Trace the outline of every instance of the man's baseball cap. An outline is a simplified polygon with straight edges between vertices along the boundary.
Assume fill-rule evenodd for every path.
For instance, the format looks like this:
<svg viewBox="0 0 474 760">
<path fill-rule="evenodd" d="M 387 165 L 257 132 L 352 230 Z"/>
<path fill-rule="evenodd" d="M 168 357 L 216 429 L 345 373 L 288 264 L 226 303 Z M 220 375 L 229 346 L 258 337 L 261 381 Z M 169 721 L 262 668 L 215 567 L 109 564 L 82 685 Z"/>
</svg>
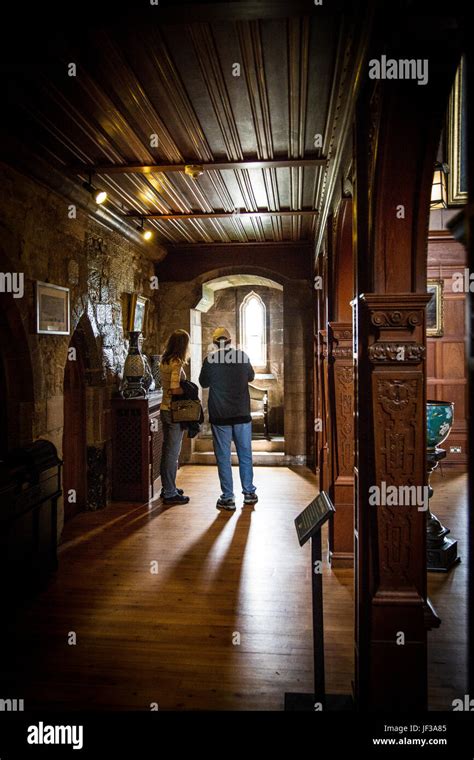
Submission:
<svg viewBox="0 0 474 760">
<path fill-rule="evenodd" d="M 219 326 L 221 327 L 217 327 L 213 333 L 212 339 L 214 343 L 218 343 L 222 340 L 229 342 L 231 341 L 231 337 L 229 331 L 225 327 Z"/>
</svg>

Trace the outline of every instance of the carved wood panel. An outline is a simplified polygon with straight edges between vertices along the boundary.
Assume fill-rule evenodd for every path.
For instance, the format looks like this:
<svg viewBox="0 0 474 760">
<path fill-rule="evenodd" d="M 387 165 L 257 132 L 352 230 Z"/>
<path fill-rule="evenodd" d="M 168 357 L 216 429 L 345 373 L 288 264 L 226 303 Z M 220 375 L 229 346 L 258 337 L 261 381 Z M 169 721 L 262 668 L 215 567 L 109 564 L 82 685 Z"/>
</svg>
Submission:
<svg viewBox="0 0 474 760">
<path fill-rule="evenodd" d="M 333 565 L 348 565 L 353 563 L 353 529 L 354 511 L 353 507 L 354 489 L 354 381 L 352 335 L 352 324 L 345 322 L 329 322 L 328 356 L 328 394 L 330 402 L 329 427 L 330 453 L 330 476 L 329 491 L 336 509 L 336 514 L 330 528 L 330 541 L 331 561 Z"/>
</svg>

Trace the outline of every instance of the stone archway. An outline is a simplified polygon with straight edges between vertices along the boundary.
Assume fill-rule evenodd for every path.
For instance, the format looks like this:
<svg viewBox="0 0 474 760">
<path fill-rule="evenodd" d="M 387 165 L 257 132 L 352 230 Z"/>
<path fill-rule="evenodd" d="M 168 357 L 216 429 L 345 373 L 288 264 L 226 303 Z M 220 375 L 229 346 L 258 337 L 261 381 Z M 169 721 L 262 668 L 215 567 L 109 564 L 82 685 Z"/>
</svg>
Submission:
<svg viewBox="0 0 474 760">
<path fill-rule="evenodd" d="M 268 391 L 269 401 L 268 426 L 273 443 L 267 445 L 259 444 L 255 447 L 268 453 L 274 451 L 284 453 L 284 425 L 283 410 L 284 376 L 283 313 L 283 285 L 263 276 L 250 274 L 228 274 L 202 283 L 202 296 L 195 308 L 190 311 L 191 341 L 191 372 L 193 380 L 197 381 L 203 359 L 212 348 L 211 336 L 214 328 L 219 324 L 227 327 L 236 346 L 248 352 L 241 330 L 241 321 L 240 314 L 243 303 L 250 293 L 256 293 L 265 305 L 265 329 L 264 347 L 265 359 L 262 366 L 255 365 L 256 374 L 253 386 Z M 254 419 L 253 434 L 254 441 L 264 437 L 264 425 L 262 419 Z M 201 435 L 210 435 L 210 426 L 204 423 Z M 206 408 L 207 391 L 203 391 L 202 395 L 204 408 Z M 259 406 L 259 402 L 251 402 L 255 406 Z"/>
<path fill-rule="evenodd" d="M 262 448 L 262 456 L 255 452 L 256 462 L 276 464 L 303 465 L 312 459 L 311 437 L 309 427 L 312 365 L 311 360 L 311 347 L 308 342 L 310 313 L 311 291 L 309 284 L 273 275 L 257 268 L 239 270 L 236 266 L 202 275 L 199 279 L 199 288 L 194 296 L 195 300 L 190 309 L 191 359 L 191 379 L 197 383 L 203 356 L 203 342 L 202 335 L 203 317 L 213 306 L 218 292 L 232 288 L 268 288 L 281 293 L 281 324 L 279 328 L 282 351 L 281 364 L 281 435 L 277 436 L 274 445 L 265 448 L 263 444 L 256 444 L 256 448 Z M 267 378 L 257 378 L 257 383 L 273 383 L 270 372 Z M 193 452 L 188 451 L 187 456 L 192 458 Z"/>
</svg>

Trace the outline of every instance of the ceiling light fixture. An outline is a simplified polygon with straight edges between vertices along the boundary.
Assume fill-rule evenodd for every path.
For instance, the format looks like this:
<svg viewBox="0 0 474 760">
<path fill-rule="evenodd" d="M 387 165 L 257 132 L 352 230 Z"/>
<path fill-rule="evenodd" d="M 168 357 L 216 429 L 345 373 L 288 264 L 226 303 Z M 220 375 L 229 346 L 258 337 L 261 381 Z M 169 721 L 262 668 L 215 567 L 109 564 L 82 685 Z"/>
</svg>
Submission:
<svg viewBox="0 0 474 760">
<path fill-rule="evenodd" d="M 149 229 L 145 229 L 144 226 L 144 220 L 142 216 L 141 221 L 141 225 L 137 228 L 139 233 L 143 238 L 144 240 L 149 241 L 153 238 L 153 231 Z"/>
<path fill-rule="evenodd" d="M 96 204 L 101 205 L 106 201 L 107 197 L 107 192 L 103 190 L 99 190 L 93 187 L 92 182 L 92 174 L 89 174 L 89 180 L 83 183 L 83 187 L 91 194 Z"/>
<path fill-rule="evenodd" d="M 202 175 L 204 171 L 202 166 L 200 165 L 186 165 L 185 168 L 185 174 L 191 177 L 192 179 L 196 180 L 198 177 Z"/>
</svg>

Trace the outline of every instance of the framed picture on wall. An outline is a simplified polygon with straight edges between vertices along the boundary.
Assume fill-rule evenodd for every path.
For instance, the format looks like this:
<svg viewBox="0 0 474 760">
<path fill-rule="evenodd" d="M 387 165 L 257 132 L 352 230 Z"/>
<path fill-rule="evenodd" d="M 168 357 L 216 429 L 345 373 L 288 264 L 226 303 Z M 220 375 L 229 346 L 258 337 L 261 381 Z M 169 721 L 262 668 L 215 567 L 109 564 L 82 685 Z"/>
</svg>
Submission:
<svg viewBox="0 0 474 760">
<path fill-rule="evenodd" d="M 148 299 L 142 296 L 138 296 L 137 294 L 132 294 L 130 304 L 129 331 L 141 331 L 144 335 L 146 328 L 146 323 Z"/>
<path fill-rule="evenodd" d="M 443 280 L 427 280 L 427 292 L 431 294 L 431 298 L 426 307 L 426 333 L 428 337 L 441 337 L 443 334 Z"/>
<path fill-rule="evenodd" d="M 54 285 L 45 282 L 37 281 L 36 286 L 36 301 L 37 333 L 42 334 L 70 335 L 70 292 L 68 288 Z"/>
<path fill-rule="evenodd" d="M 467 115 L 466 66 L 462 58 L 460 65 L 457 71 L 449 102 L 448 115 L 447 143 L 449 171 L 448 178 L 448 205 L 464 205 L 467 201 L 468 192 L 467 181 L 467 126 L 466 119 Z"/>
</svg>

